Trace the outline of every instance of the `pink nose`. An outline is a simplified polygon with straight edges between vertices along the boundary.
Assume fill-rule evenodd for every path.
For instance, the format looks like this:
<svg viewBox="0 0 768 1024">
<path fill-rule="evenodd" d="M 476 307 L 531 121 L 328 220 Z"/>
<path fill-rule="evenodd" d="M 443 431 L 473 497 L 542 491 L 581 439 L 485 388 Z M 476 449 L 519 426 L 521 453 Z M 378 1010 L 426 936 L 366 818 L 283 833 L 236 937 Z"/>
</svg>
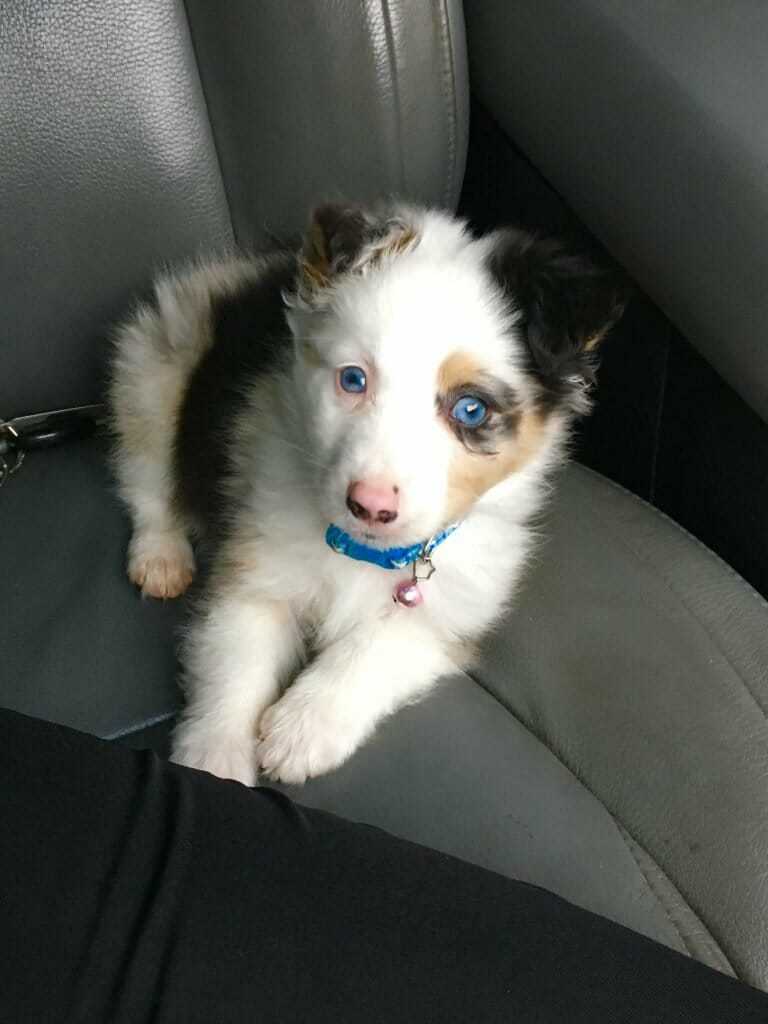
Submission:
<svg viewBox="0 0 768 1024">
<path fill-rule="evenodd" d="M 370 480 L 353 482 L 348 489 L 346 505 L 355 517 L 367 522 L 385 524 L 391 523 L 397 519 L 399 503 L 397 487 L 385 481 L 372 479 Z"/>
</svg>

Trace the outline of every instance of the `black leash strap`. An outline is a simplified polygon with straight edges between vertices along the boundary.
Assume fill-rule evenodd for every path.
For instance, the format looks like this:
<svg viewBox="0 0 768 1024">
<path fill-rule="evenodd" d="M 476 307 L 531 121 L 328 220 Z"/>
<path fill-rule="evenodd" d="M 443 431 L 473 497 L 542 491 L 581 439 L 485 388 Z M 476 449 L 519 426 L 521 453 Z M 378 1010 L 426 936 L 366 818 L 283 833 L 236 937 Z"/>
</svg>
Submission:
<svg viewBox="0 0 768 1024">
<path fill-rule="evenodd" d="M 0 420 L 0 487 L 20 469 L 27 452 L 54 446 L 66 441 L 90 436 L 106 418 L 106 407 L 101 404 L 92 404 L 53 411 L 16 417 L 10 420 Z"/>
</svg>

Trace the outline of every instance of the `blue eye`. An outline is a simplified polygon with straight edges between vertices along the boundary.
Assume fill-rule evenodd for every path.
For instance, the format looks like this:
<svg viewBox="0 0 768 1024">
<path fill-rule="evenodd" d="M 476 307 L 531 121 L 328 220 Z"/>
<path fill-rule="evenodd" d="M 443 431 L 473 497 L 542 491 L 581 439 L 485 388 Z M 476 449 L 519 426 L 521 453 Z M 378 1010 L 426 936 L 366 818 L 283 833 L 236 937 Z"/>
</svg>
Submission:
<svg viewBox="0 0 768 1024">
<path fill-rule="evenodd" d="M 459 398 L 451 409 L 451 417 L 463 426 L 474 428 L 483 424 L 488 417 L 488 407 L 481 399 L 471 395 L 466 395 Z"/>
<path fill-rule="evenodd" d="M 338 378 L 341 389 L 350 393 L 363 393 L 366 391 L 367 381 L 365 372 L 361 367 L 353 366 L 343 367 L 339 372 Z"/>
</svg>

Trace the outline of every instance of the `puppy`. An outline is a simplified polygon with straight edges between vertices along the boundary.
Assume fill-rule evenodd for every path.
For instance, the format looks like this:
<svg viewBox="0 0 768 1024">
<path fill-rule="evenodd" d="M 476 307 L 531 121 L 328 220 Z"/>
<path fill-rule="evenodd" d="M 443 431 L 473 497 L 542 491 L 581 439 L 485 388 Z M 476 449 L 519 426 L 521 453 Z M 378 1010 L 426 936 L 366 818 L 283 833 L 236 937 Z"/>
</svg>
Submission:
<svg viewBox="0 0 768 1024">
<path fill-rule="evenodd" d="M 622 298 L 605 273 L 557 244 L 510 229 L 474 239 L 462 222 L 441 212 L 394 203 L 379 208 L 327 205 L 316 210 L 301 251 L 205 263 L 158 279 L 153 299 L 117 331 L 111 395 L 119 488 L 134 520 L 127 575 L 147 595 L 169 599 L 183 593 L 196 573 L 191 537 L 215 540 L 211 571 L 181 650 L 187 705 L 173 739 L 173 760 L 252 786 L 259 775 L 293 784 L 332 770 L 348 759 L 384 717 L 427 693 L 439 677 L 469 664 L 474 642 L 496 621 L 515 588 L 531 545 L 530 521 L 546 494 L 548 473 L 562 460 L 571 421 L 588 409 L 597 345 L 622 312 Z"/>
</svg>

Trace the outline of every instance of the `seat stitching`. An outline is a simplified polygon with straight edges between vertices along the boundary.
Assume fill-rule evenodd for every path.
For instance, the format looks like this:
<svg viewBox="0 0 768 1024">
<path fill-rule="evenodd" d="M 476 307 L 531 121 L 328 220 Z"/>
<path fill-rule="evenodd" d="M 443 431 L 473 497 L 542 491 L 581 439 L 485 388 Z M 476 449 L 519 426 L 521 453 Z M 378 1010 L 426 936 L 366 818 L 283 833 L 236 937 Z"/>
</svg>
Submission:
<svg viewBox="0 0 768 1024">
<path fill-rule="evenodd" d="M 200 92 L 205 108 L 212 143 L 218 166 L 219 174 L 229 217 L 230 236 L 235 243 L 239 243 L 234 221 L 229 186 L 225 176 L 217 134 L 213 121 L 210 105 L 203 78 L 197 46 L 186 0 L 182 0 L 181 5 L 186 23 L 190 48 L 193 56 Z"/>
<path fill-rule="evenodd" d="M 650 501 L 654 500 L 656 492 L 658 459 L 661 445 L 661 436 L 668 379 L 669 350 L 670 346 L 668 337 L 665 342 L 662 374 L 658 398 L 658 408 L 655 420 L 650 480 L 649 495 Z"/>
<path fill-rule="evenodd" d="M 690 956 L 695 957 L 695 953 L 689 944 L 681 929 L 672 916 L 669 908 L 659 889 L 651 880 L 650 874 L 646 872 L 632 847 L 634 841 L 631 836 L 621 824 L 617 823 L 617 830 L 621 836 L 628 852 L 638 870 L 644 878 L 649 889 L 662 909 L 668 921 L 679 937 L 685 949 Z M 624 831 L 629 839 L 625 838 Z"/>
<path fill-rule="evenodd" d="M 457 136 L 458 117 L 456 93 L 456 74 L 450 16 L 448 9 L 448 0 L 442 0 L 442 17 L 437 17 L 442 46 L 440 83 L 448 121 L 447 131 L 448 165 L 444 194 L 444 201 L 449 207 L 455 203 Z"/>
<path fill-rule="evenodd" d="M 133 724 L 115 731 L 100 738 L 109 742 L 129 737 L 134 734 L 155 726 L 174 718 L 178 713 L 178 708 L 170 711 L 160 713 L 153 716 L 139 724 Z"/>
<path fill-rule="evenodd" d="M 619 824 L 619 830 L 625 840 L 629 853 L 646 880 L 649 888 L 662 907 L 670 923 L 680 935 L 681 940 L 691 956 L 698 959 L 695 949 L 689 942 L 682 929 L 673 917 L 670 909 L 671 905 L 667 903 L 667 895 L 657 883 L 653 881 L 650 873 L 646 871 L 640 860 L 636 855 L 635 850 L 641 851 L 667 882 L 669 886 L 693 915 L 729 970 L 733 972 L 733 968 L 712 936 L 704 921 L 694 913 L 676 885 L 661 868 L 656 860 L 634 838 L 623 826 Z"/>
<path fill-rule="evenodd" d="M 622 829 L 657 868 L 659 872 L 680 895 L 681 900 L 693 916 L 711 936 L 714 944 L 735 977 L 740 977 L 725 952 L 723 944 L 717 939 L 715 931 L 700 913 L 698 913 L 677 884 L 633 833 L 624 821 L 612 811 L 593 787 L 571 767 L 547 737 L 533 728 L 518 715 L 515 710 L 477 676 L 474 671 L 470 671 L 465 668 L 462 672 L 493 699 L 514 719 L 545 746 L 556 759 L 593 797 L 604 809 L 612 822 L 620 838 L 647 884 L 650 891 L 668 918 L 670 914 L 659 898 L 637 861 L 622 831 Z M 687 950 L 688 945 L 677 924 L 670 918 L 670 922 Z"/>
<path fill-rule="evenodd" d="M 405 149 L 403 145 L 403 113 L 396 46 L 390 8 L 390 0 L 380 0 L 380 9 L 386 37 L 389 74 L 392 90 L 392 96 L 396 128 L 400 188 L 407 192 L 408 188 L 405 157 Z"/>
</svg>

